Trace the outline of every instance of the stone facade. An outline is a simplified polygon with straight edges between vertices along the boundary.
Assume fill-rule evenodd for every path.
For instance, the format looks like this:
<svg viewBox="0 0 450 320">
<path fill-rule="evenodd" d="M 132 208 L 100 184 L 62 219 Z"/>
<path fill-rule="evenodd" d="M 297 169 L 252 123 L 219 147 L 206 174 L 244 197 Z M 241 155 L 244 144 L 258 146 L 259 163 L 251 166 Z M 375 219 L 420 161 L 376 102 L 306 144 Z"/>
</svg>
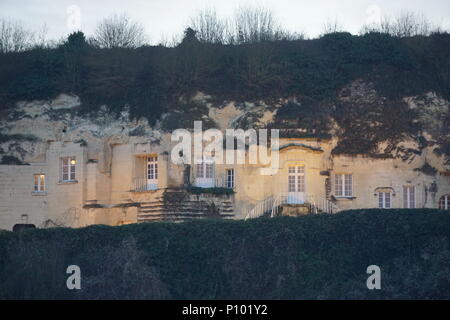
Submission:
<svg viewBox="0 0 450 320">
<path fill-rule="evenodd" d="M 195 218 L 209 217 L 233 219 L 243 219 L 255 212 L 255 207 L 262 207 L 257 215 L 273 213 L 273 206 L 285 207 L 276 212 L 293 215 L 309 212 L 324 212 L 363 208 L 391 207 L 439 208 L 439 199 L 450 194 L 450 177 L 448 169 L 441 165 L 436 155 L 431 156 L 425 151 L 410 161 L 404 161 L 399 158 L 378 159 L 360 156 L 337 156 L 330 153 L 336 141 L 315 139 L 280 139 L 279 158 L 279 169 L 272 175 L 260 175 L 260 169 L 266 166 L 259 164 L 212 164 L 211 184 L 205 187 L 204 182 L 199 183 L 196 165 L 178 165 L 173 163 L 170 156 L 174 143 L 170 141 L 170 134 L 162 135 L 159 143 L 108 140 L 107 146 L 97 153 L 98 145 L 83 142 L 63 141 L 49 141 L 44 155 L 39 158 L 41 162 L 32 162 L 28 165 L 0 165 L 0 228 L 11 230 L 14 225 L 26 223 L 41 227 L 63 226 L 78 227 L 94 224 L 118 225 L 146 221 L 165 220 L 178 221 Z M 74 170 L 74 177 L 64 177 L 63 159 L 73 162 L 68 170 Z M 36 191 L 34 175 L 45 175 L 44 188 Z M 157 176 L 149 180 L 149 158 L 153 159 L 152 164 L 157 166 Z M 423 169 L 429 162 L 436 168 L 433 173 Z M 334 210 L 328 210 L 327 205 L 332 205 Z M 299 194 L 301 199 L 294 198 Z"/>
<path fill-rule="evenodd" d="M 63 94 L 50 101 L 19 102 L 16 108 L 0 119 L 0 155 L 2 163 L 7 155 L 29 165 L 0 165 L 0 229 L 11 229 L 18 224 L 32 224 L 38 227 L 66 226 L 79 227 L 94 224 L 118 225 L 143 221 L 166 220 L 179 221 L 187 219 L 205 217 L 240 219 L 268 214 L 298 215 L 307 212 L 333 212 L 350 209 L 383 207 L 400 208 L 406 207 L 427 208 L 450 207 L 450 163 L 448 157 L 437 152 L 444 122 L 441 115 L 448 112 L 449 103 L 431 93 L 423 97 L 404 98 L 410 108 L 420 110 L 418 120 L 426 130 L 421 133 L 426 142 L 421 144 L 413 137 L 403 137 L 395 149 L 380 143 L 380 153 L 386 157 L 353 156 L 332 154 L 337 144 L 337 138 L 328 139 L 286 138 L 280 140 L 278 171 L 271 175 L 261 175 L 260 169 L 267 166 L 260 164 L 216 164 L 209 168 L 208 178 L 200 178 L 197 165 L 178 165 L 173 163 L 170 156 L 175 143 L 171 141 L 171 134 L 161 129 L 157 123 L 152 127 L 145 119 L 133 120 L 125 109 L 114 116 L 105 105 L 95 115 L 88 116 L 78 113 L 77 109 L 81 103 L 77 96 Z M 251 126 L 264 128 L 272 120 L 278 106 L 271 108 L 263 104 L 230 102 L 216 107 L 201 93 L 194 98 L 207 104 L 210 118 L 222 132 L 229 128 L 241 129 L 250 117 L 256 117 Z M 353 99 L 356 104 L 373 98 L 374 90 L 357 90 L 351 85 L 350 96 L 341 99 Z M 74 170 L 74 177 L 63 177 L 63 158 L 68 171 Z M 157 179 L 149 175 L 149 165 L 157 166 Z M 45 176 L 44 186 L 35 185 L 41 176 Z M 334 127 L 330 133 L 338 137 L 339 127 Z M 232 187 L 228 180 L 230 175 L 234 178 Z"/>
</svg>

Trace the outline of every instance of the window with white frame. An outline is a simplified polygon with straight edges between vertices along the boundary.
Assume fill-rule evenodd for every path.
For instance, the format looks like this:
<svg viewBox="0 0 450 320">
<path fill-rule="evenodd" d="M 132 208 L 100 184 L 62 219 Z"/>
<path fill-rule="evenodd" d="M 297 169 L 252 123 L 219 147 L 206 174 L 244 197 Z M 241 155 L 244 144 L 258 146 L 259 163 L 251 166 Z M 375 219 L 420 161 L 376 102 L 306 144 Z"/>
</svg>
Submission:
<svg viewBox="0 0 450 320">
<path fill-rule="evenodd" d="M 196 170 L 196 174 L 197 178 L 212 179 L 214 175 L 213 173 L 214 169 L 213 166 L 213 162 L 209 160 L 203 160 L 202 162 L 197 164 Z"/>
<path fill-rule="evenodd" d="M 378 192 L 378 207 L 381 208 L 386 209 L 391 208 L 391 192 L 389 191 L 382 191 Z"/>
<path fill-rule="evenodd" d="M 407 186 L 403 186 L 403 207 L 406 208 L 414 208 L 416 207 L 415 202 L 415 187 L 413 186 L 405 185 Z"/>
<path fill-rule="evenodd" d="M 61 181 L 73 181 L 77 180 L 75 179 L 76 175 L 75 176 L 76 170 L 76 161 L 75 157 L 63 157 L 65 158 L 61 158 Z"/>
<path fill-rule="evenodd" d="M 226 172 L 226 184 L 227 188 L 234 188 L 235 184 L 234 182 L 235 176 L 234 169 L 227 169 Z"/>
<path fill-rule="evenodd" d="M 340 197 L 352 197 L 353 195 L 353 181 L 352 174 L 335 174 L 335 196 Z"/>
<path fill-rule="evenodd" d="M 36 192 L 45 192 L 45 175 L 43 174 L 34 174 L 34 187 L 33 191 Z"/>
<path fill-rule="evenodd" d="M 199 187 L 205 188 L 209 188 L 217 186 L 216 185 L 214 167 L 214 162 L 213 158 L 205 157 L 196 161 L 200 161 L 196 164 L 196 172 L 195 185 Z"/>
<path fill-rule="evenodd" d="M 304 193 L 305 191 L 305 166 L 303 165 L 294 165 L 289 167 L 288 172 L 288 192 L 291 193 Z"/>
<path fill-rule="evenodd" d="M 152 181 L 156 181 L 158 178 L 158 157 L 156 156 L 151 156 L 147 158 L 147 179 Z"/>
<path fill-rule="evenodd" d="M 446 194 L 448 195 L 443 195 L 439 200 L 439 209 L 444 210 L 450 210 L 450 194 Z"/>
</svg>

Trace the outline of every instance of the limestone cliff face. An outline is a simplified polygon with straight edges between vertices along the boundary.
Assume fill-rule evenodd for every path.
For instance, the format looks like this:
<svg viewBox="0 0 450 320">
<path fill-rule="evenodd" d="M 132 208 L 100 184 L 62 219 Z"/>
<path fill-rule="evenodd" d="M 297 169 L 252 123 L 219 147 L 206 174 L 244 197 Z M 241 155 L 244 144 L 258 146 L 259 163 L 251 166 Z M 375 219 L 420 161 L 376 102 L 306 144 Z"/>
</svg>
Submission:
<svg viewBox="0 0 450 320">
<path fill-rule="evenodd" d="M 337 145 L 334 151 L 342 151 L 335 154 L 345 154 L 354 145 L 364 141 L 374 144 L 374 150 L 366 154 L 373 157 L 388 157 L 399 158 L 409 163 L 418 157 L 422 157 L 425 163 L 440 171 L 450 171 L 450 155 L 449 151 L 450 135 L 449 119 L 450 111 L 450 102 L 431 92 L 422 95 L 405 97 L 393 100 L 379 95 L 371 84 L 358 80 L 353 82 L 348 86 L 342 89 L 334 106 L 337 110 L 334 114 L 334 123 L 331 131 L 333 135 L 338 138 Z"/>
<path fill-rule="evenodd" d="M 159 122 L 152 128 L 146 119 L 135 120 L 130 118 L 128 110 L 124 108 L 118 115 L 111 112 L 107 106 L 103 106 L 100 111 L 93 114 L 84 115 L 79 113 L 80 101 L 77 96 L 62 94 L 50 101 L 35 101 L 19 102 L 16 108 L 7 115 L 4 120 L 0 121 L 0 157 L 12 156 L 23 162 L 43 162 L 48 142 L 55 141 L 70 141 L 88 144 L 88 159 L 98 159 L 101 153 L 108 153 L 109 147 L 116 144 L 133 143 L 145 143 L 150 142 L 160 144 L 167 140 L 169 132 L 162 130 Z M 220 130 L 236 126 L 235 122 L 243 121 L 242 119 L 247 113 L 258 114 L 262 115 L 261 123 L 263 124 L 271 119 L 271 112 L 263 110 L 264 106 L 255 107 L 252 103 L 245 106 L 238 106 L 234 103 L 230 103 L 224 106 L 215 107 L 208 103 L 209 116 Z M 200 101 L 205 101 L 205 95 L 199 94 L 194 98 Z"/>
<path fill-rule="evenodd" d="M 424 157 L 424 161 L 437 170 L 450 171 L 449 147 L 450 143 L 450 129 L 448 124 L 449 102 L 431 92 L 424 95 L 405 97 L 400 101 L 393 103 L 378 95 L 371 85 L 357 80 L 342 89 L 337 100 L 327 105 L 329 125 L 328 131 L 332 136 L 338 154 L 347 154 L 346 150 L 353 147 L 355 136 L 359 136 L 360 140 L 376 144 L 376 155 L 387 155 L 407 161 L 411 161 L 416 157 Z M 165 130 L 159 120 L 152 128 L 146 119 L 135 120 L 130 118 L 128 110 L 124 108 L 119 114 L 114 114 L 104 105 L 98 112 L 86 115 L 80 112 L 81 101 L 77 96 L 61 94 L 51 101 L 29 101 L 19 102 L 16 108 L 0 119 L 0 161 L 7 163 L 12 159 L 24 163 L 45 161 L 45 152 L 49 141 L 73 141 L 88 145 L 88 159 L 98 159 L 109 154 L 113 145 L 127 143 L 147 143 L 166 144 L 170 139 L 170 130 Z M 199 93 L 192 99 L 207 106 L 207 112 L 204 116 L 213 122 L 216 127 L 222 130 L 229 128 L 242 128 L 276 126 L 275 118 L 285 101 L 281 100 L 272 103 L 256 102 L 225 102 L 221 104 L 216 103 L 207 95 Z M 396 129 L 403 127 L 402 116 L 394 113 L 404 112 L 404 122 L 417 127 L 415 132 L 407 128 L 402 131 Z M 394 108 L 395 103 L 405 103 L 403 108 Z M 393 114 L 397 115 L 393 124 L 388 121 Z"/>
<path fill-rule="evenodd" d="M 97 159 L 98 153 L 104 152 L 105 146 L 133 141 L 156 141 L 161 138 L 159 132 L 151 129 L 146 120 L 130 120 L 126 109 L 117 116 L 113 116 L 109 111 L 108 107 L 104 106 L 97 114 L 85 115 L 79 114 L 78 109 L 80 102 L 78 97 L 64 94 L 60 94 L 56 99 L 49 101 L 20 102 L 14 111 L 7 115 L 6 119 L 0 122 L 1 133 L 3 138 L 0 146 L 3 156 L 10 155 L 26 162 L 42 162 L 47 143 L 51 141 L 71 141 L 89 144 L 89 158 Z"/>
</svg>

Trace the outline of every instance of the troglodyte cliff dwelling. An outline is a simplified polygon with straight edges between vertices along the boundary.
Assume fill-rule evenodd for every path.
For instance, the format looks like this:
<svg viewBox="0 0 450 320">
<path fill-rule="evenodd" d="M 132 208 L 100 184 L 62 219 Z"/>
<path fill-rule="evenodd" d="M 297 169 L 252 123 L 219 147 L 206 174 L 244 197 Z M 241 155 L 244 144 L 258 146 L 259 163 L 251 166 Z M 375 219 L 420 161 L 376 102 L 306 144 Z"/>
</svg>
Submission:
<svg viewBox="0 0 450 320">
<path fill-rule="evenodd" d="M 345 140 L 340 133 L 342 129 L 336 121 L 332 121 L 327 134 L 305 134 L 305 130 L 284 125 L 292 120 L 282 114 L 297 101 L 281 101 L 273 104 L 228 102 L 216 105 L 207 95 L 199 93 L 191 100 L 206 107 L 207 114 L 201 118 L 188 120 L 205 120 L 224 133 L 227 128 L 241 128 L 244 121 L 252 120 L 252 128 L 280 128 L 279 143 L 275 151 L 279 154 L 277 169 L 273 174 L 262 175 L 260 169 L 269 165 L 261 163 L 215 163 L 214 155 L 205 151 L 198 163 L 173 163 L 171 153 L 176 143 L 171 139 L 172 131 L 163 127 L 163 120 L 152 126 L 145 120 L 131 120 L 126 108 L 113 116 L 106 106 L 93 115 L 85 116 L 76 112 L 81 100 L 76 96 L 62 94 L 50 101 L 23 101 L 1 122 L 0 209 L 0 228 L 12 230 L 15 225 L 30 224 L 40 227 L 64 226 L 79 227 L 94 224 L 119 225 L 140 222 L 165 220 L 176 221 L 203 218 L 245 219 L 268 215 L 297 215 L 309 213 L 335 213 L 342 210 L 362 208 L 431 208 L 450 209 L 450 165 L 447 155 L 437 152 L 440 146 L 433 133 L 446 124 L 440 115 L 448 112 L 449 102 L 431 93 L 424 96 L 406 97 L 402 100 L 405 108 L 417 112 L 417 120 L 424 128 L 419 139 L 405 135 L 377 141 L 375 151 L 370 154 L 356 154 L 345 150 L 352 147 L 352 139 Z M 368 103 L 360 99 L 372 99 L 371 103 L 381 103 L 371 85 L 356 80 L 342 90 L 339 99 L 342 103 Z M 247 157 L 250 149 L 244 147 Z"/>
</svg>

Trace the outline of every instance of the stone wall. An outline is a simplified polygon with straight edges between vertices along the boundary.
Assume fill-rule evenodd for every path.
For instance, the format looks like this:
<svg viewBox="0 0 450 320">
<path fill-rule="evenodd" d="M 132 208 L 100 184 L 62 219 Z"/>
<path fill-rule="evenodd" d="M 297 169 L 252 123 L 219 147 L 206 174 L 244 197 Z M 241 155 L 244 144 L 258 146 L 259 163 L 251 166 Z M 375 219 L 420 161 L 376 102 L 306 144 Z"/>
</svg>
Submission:
<svg viewBox="0 0 450 320">
<path fill-rule="evenodd" d="M 76 96 L 61 95 L 52 101 L 19 102 L 16 111 L 19 116 L 10 115 L 0 121 L 1 134 L 11 137 L 0 144 L 0 153 L 15 156 L 31 165 L 0 165 L 0 228 L 11 229 L 14 224 L 21 222 L 27 217 L 28 222 L 40 227 L 60 225 L 76 227 L 98 223 L 115 225 L 136 222 L 140 203 L 156 201 L 157 195 L 151 192 L 135 193 L 135 179 L 145 179 L 146 156 L 158 155 L 158 185 L 160 189 L 185 187 L 185 176 L 188 171 L 191 183 L 195 182 L 195 165 L 176 165 L 169 160 L 173 144 L 170 133 L 161 131 L 157 125 L 152 129 L 145 120 L 130 120 L 126 109 L 115 117 L 109 114 L 107 106 L 93 116 L 82 116 L 75 111 L 81 103 Z M 340 210 L 378 207 L 377 188 L 393 188 L 392 207 L 403 207 L 403 185 L 415 186 L 417 207 L 436 208 L 440 197 L 445 194 L 450 194 L 450 167 L 443 157 L 433 150 L 437 147 L 436 139 L 444 123 L 439 114 L 448 109 L 448 102 L 429 94 L 428 99 L 409 98 L 405 101 L 413 108 L 422 110 L 418 121 L 440 130 L 430 133 L 422 132 L 428 143 L 422 148 L 414 137 L 406 138 L 399 144 L 396 153 L 386 158 L 371 158 L 363 156 L 331 155 L 338 139 L 325 140 L 300 138 L 279 140 L 281 147 L 278 172 L 272 175 L 261 175 L 260 170 L 268 166 L 260 164 L 216 164 L 215 177 L 224 179 L 226 170 L 233 168 L 235 172 L 235 194 L 231 197 L 234 208 L 233 218 L 242 218 L 261 200 L 287 192 L 289 166 L 297 164 L 305 165 L 305 192 L 324 199 L 334 199 L 335 191 L 334 175 L 338 173 L 351 173 L 353 177 L 353 196 L 349 198 L 338 198 L 334 200 Z M 250 113 L 261 114 L 259 125 L 264 125 L 273 118 L 274 111 L 267 111 L 267 106 L 248 103 L 241 105 L 231 102 L 221 107 L 215 107 L 208 103 L 209 115 L 221 130 L 234 127 Z M 76 182 L 64 183 L 60 182 L 60 157 L 76 157 Z M 33 174 L 46 174 L 46 192 L 38 194 L 33 193 Z M 384 150 L 387 146 L 381 143 L 379 147 Z"/>
<path fill-rule="evenodd" d="M 50 143 L 46 155 L 46 162 L 41 164 L 21 165 L 0 165 L 0 179 L 1 183 L 0 194 L 0 228 L 11 229 L 14 224 L 20 223 L 22 215 L 28 215 L 28 222 L 40 227 L 51 226 L 78 226 L 85 225 L 83 213 L 83 205 L 87 190 L 86 185 L 87 178 L 86 173 L 86 163 L 87 159 L 86 148 L 77 143 L 69 142 L 56 142 Z M 72 182 L 62 182 L 60 170 L 61 166 L 60 161 L 61 157 L 74 157 L 76 161 L 76 180 Z M 34 192 L 34 174 L 45 174 L 45 192 Z"/>
</svg>

